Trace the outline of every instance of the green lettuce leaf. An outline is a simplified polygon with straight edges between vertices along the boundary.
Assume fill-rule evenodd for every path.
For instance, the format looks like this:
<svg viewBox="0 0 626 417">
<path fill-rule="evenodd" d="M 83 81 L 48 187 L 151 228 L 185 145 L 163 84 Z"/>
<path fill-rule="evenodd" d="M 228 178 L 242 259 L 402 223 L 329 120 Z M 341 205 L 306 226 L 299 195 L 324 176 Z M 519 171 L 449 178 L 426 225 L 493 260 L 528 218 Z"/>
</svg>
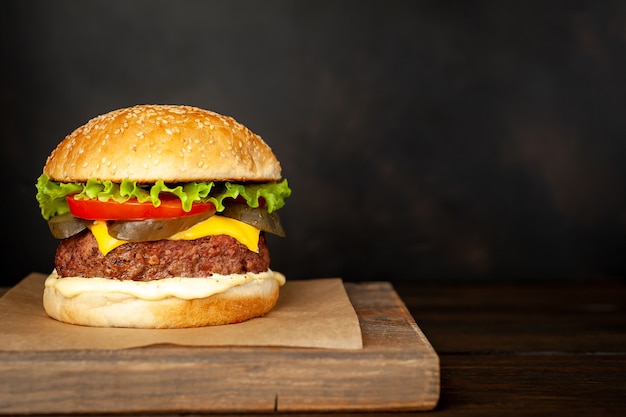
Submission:
<svg viewBox="0 0 626 417">
<path fill-rule="evenodd" d="M 141 202 L 151 202 L 157 208 L 161 203 L 159 196 L 162 192 L 175 195 L 180 199 L 183 210 L 190 211 L 193 202 L 210 202 L 214 203 L 218 212 L 224 211 L 223 199 L 242 197 L 250 207 L 258 208 L 260 198 L 265 200 L 267 208 L 270 213 L 284 207 L 285 199 L 291 195 L 291 190 L 286 179 L 279 182 L 261 183 L 195 182 L 176 184 L 166 184 L 162 181 L 158 181 L 154 184 L 139 184 L 135 181 L 124 180 L 120 183 L 90 179 L 85 183 L 66 183 L 51 181 L 46 174 L 42 174 L 38 179 L 36 184 L 37 192 L 36 198 L 39 204 L 42 216 L 45 220 L 70 212 L 65 197 L 72 194 L 77 199 L 97 199 L 101 201 L 113 200 L 120 203 L 134 198 Z"/>
</svg>

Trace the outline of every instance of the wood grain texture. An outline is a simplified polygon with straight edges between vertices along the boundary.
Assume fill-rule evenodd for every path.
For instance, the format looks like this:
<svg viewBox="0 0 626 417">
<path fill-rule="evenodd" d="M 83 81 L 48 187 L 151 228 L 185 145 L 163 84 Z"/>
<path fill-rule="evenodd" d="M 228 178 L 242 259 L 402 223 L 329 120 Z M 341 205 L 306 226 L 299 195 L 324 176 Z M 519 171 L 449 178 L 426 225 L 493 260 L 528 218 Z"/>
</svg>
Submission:
<svg viewBox="0 0 626 417">
<path fill-rule="evenodd" d="M 378 286 L 386 287 L 387 283 L 359 284 L 345 284 L 360 315 L 370 318 L 362 321 L 370 351 L 374 355 L 376 344 L 383 334 L 395 343 L 403 338 L 397 330 L 389 330 L 373 319 L 378 315 L 385 316 L 384 310 L 394 309 L 394 297 L 399 296 L 436 350 L 440 359 L 441 393 L 436 409 L 420 413 L 448 417 L 489 416 L 620 416 L 626 409 L 626 284 L 619 281 L 601 282 L 451 283 L 393 282 L 396 296 L 384 298 L 376 295 Z M 138 375 L 135 390 L 146 396 L 146 401 L 160 401 L 155 393 L 142 384 Z M 413 411 L 380 411 L 363 414 L 368 417 L 414 415 Z M 119 364 L 131 363 L 145 353 L 128 351 L 116 359 Z M 59 398 L 71 399 L 71 387 L 55 384 L 64 394 Z M 135 416 L 155 415 L 146 408 L 130 413 Z M 114 389 L 121 403 L 131 394 Z M 356 410 L 337 410 L 342 415 L 362 414 Z M 275 415 L 274 408 L 270 407 L 256 415 Z M 256 366 L 239 364 L 234 366 L 248 366 L 253 373 L 263 366 L 259 362 Z M 93 360 L 84 361 L 85 372 L 91 372 Z M 98 360 L 105 364 L 112 353 L 106 352 Z M 0 387 L 2 394 L 14 389 L 6 384 Z M 314 409 L 297 414 L 319 416 Z M 306 396 L 306 384 L 302 382 L 301 395 Z M 168 389 L 181 390 L 171 382 Z M 359 302 L 359 297 L 369 298 L 368 302 Z M 55 393 L 49 389 L 51 403 Z M 226 394 L 225 403 L 234 398 Z M 239 415 L 221 411 L 220 415 Z M 0 363 L 4 367 L 8 360 L 2 359 Z M 277 359 L 274 366 L 284 366 Z M 274 393 L 268 389 L 266 394 L 271 397 Z"/>
<path fill-rule="evenodd" d="M 364 339 L 364 348 L 360 350 L 303 349 L 283 348 L 213 348 L 162 346 L 110 351 L 0 352 L 0 412 L 7 414 L 22 413 L 184 413 L 225 412 L 382 411 L 428 410 L 435 407 L 439 396 L 439 363 L 437 355 L 389 283 L 346 284 L 346 290 L 359 316 Z"/>
<path fill-rule="evenodd" d="M 612 353 L 626 353 L 626 284 L 618 282 L 482 283 L 448 283 L 435 284 L 405 283 L 394 283 L 394 287 L 439 354 L 448 353 L 468 354 L 485 353 L 552 353 L 583 354 L 603 352 Z"/>
<path fill-rule="evenodd" d="M 396 282 L 394 287 L 439 355 L 441 363 L 441 397 L 435 411 L 438 416 L 612 416 L 623 415 L 626 408 L 626 285 L 619 280 L 590 282 L 490 282 L 440 283 Z"/>
<path fill-rule="evenodd" d="M 442 356 L 442 396 L 436 410 L 436 416 L 502 416 L 621 416 L 626 409 L 626 354 L 614 355 L 599 354 L 569 355 L 554 353 L 539 354 L 487 354 L 465 355 L 447 354 Z"/>
</svg>

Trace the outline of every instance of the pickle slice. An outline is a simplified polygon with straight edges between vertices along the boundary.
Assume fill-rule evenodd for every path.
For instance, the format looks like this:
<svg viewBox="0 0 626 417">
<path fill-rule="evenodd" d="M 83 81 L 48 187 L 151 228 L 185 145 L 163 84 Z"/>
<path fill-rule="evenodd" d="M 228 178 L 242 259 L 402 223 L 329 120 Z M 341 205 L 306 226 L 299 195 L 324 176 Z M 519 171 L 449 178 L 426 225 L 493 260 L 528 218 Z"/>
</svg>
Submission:
<svg viewBox="0 0 626 417">
<path fill-rule="evenodd" d="M 134 242 L 145 241 L 153 241 L 165 239 L 179 232 L 187 229 L 199 222 L 205 220 L 215 214 L 215 210 L 210 210 L 206 212 L 178 218 L 162 219 L 150 219 L 135 221 L 114 221 L 109 223 L 108 228 L 109 234 L 117 239 Z"/>
<path fill-rule="evenodd" d="M 238 203 L 227 205 L 224 211 L 220 213 L 222 216 L 233 218 L 253 226 L 260 230 L 282 237 L 286 236 L 285 232 L 281 224 L 279 216 L 276 212 L 268 213 L 266 209 L 260 208 L 252 208 L 244 204 L 239 204 Z"/>
<path fill-rule="evenodd" d="M 70 212 L 65 214 L 53 217 L 48 222 L 49 228 L 53 236 L 58 239 L 64 239 L 72 236 L 86 229 L 91 222 L 91 221 L 74 217 Z"/>
</svg>

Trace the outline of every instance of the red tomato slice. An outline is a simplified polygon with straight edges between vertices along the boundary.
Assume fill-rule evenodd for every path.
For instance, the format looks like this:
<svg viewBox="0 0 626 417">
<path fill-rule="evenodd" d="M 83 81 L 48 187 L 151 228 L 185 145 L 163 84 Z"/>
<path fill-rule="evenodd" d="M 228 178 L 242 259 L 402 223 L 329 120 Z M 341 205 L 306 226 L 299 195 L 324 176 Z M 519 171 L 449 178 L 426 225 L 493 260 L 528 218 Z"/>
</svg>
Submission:
<svg viewBox="0 0 626 417">
<path fill-rule="evenodd" d="M 160 197 L 161 203 L 160 207 L 156 207 L 150 202 L 140 203 L 135 199 L 129 200 L 123 203 L 119 203 L 111 200 L 105 202 L 94 199 L 87 200 L 83 199 L 78 200 L 72 195 L 66 197 L 67 202 L 71 213 L 76 217 L 89 220 L 138 220 L 153 219 L 174 218 L 187 216 L 206 212 L 210 210 L 215 210 L 214 204 L 209 202 L 205 203 L 193 203 L 191 210 L 187 212 L 183 210 L 181 201 L 177 198 Z"/>
</svg>

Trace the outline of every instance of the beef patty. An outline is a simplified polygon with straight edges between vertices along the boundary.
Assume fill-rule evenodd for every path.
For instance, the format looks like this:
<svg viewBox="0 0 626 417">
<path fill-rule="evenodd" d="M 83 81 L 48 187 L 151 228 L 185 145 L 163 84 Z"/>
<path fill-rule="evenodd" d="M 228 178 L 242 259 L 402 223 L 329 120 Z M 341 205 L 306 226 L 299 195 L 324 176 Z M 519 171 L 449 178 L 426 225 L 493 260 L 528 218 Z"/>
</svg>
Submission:
<svg viewBox="0 0 626 417">
<path fill-rule="evenodd" d="M 239 274 L 249 272 L 259 273 L 268 270 L 270 262 L 269 253 L 263 232 L 260 236 L 258 253 L 252 251 L 232 237 L 225 235 L 210 236 L 191 241 L 162 240 L 147 242 L 129 242 L 112 250 L 105 256 L 99 251 L 96 239 L 90 231 L 86 230 L 76 235 L 61 241 L 57 249 L 54 263 L 58 274 L 62 277 L 76 276 L 81 277 L 100 277 L 126 280 L 147 281 L 173 277 L 206 277 L 216 274 Z"/>
</svg>

